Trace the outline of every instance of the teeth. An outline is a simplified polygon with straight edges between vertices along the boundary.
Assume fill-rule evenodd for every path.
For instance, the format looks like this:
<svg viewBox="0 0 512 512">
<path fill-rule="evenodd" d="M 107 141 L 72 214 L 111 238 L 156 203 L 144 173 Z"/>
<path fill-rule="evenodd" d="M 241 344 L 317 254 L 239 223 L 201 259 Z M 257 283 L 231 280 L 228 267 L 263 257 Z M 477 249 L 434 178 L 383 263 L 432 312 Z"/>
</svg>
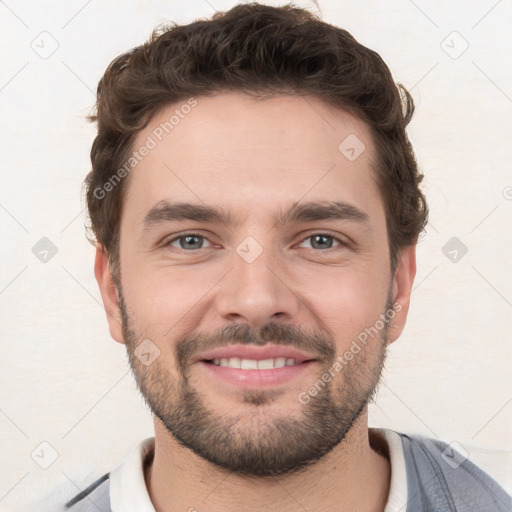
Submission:
<svg viewBox="0 0 512 512">
<path fill-rule="evenodd" d="M 286 364 L 286 358 L 280 357 L 281 358 L 276 358 L 274 361 L 274 366 L 277 368 L 281 368 L 285 366 Z"/>
<path fill-rule="evenodd" d="M 244 359 L 241 360 L 240 368 L 246 370 L 250 370 L 257 369 L 258 367 L 258 361 L 254 360 Z"/>
<path fill-rule="evenodd" d="M 274 360 L 272 359 L 264 359 L 266 360 L 262 360 L 258 361 L 257 366 L 258 369 L 270 369 L 274 368 Z"/>
<path fill-rule="evenodd" d="M 241 359 L 237 357 L 228 358 L 213 359 L 213 365 L 248 370 L 281 368 L 285 366 L 293 366 L 297 364 L 295 360 L 296 359 L 280 357 L 272 359 L 259 360 Z"/>
</svg>

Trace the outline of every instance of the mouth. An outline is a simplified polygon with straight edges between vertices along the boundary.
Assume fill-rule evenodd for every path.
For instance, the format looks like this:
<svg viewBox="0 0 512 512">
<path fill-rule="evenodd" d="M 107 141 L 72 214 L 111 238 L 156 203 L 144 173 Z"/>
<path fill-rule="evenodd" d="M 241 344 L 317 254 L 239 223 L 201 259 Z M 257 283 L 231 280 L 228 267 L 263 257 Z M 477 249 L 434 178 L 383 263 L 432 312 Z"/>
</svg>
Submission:
<svg viewBox="0 0 512 512">
<path fill-rule="evenodd" d="M 231 357 L 229 358 L 217 358 L 209 360 L 203 360 L 203 362 L 222 367 L 245 370 L 271 370 L 291 366 L 295 366 L 303 364 L 313 360 L 298 361 L 293 358 L 288 358 L 282 357 L 263 359 L 259 360 L 255 359 L 243 359 L 239 357 Z"/>
<path fill-rule="evenodd" d="M 261 346 L 234 344 L 212 350 L 198 355 L 196 361 L 208 362 L 217 366 L 245 369 L 257 369 L 261 363 L 261 369 L 280 368 L 287 366 L 291 366 L 315 359 L 314 355 L 306 353 L 291 346 L 268 344 Z"/>
<path fill-rule="evenodd" d="M 262 347 L 231 345 L 213 351 L 203 355 L 196 361 L 210 376 L 236 386 L 246 389 L 258 389 L 264 387 L 270 387 L 282 384 L 301 375 L 317 363 L 317 359 L 293 348 L 273 345 L 267 345 Z"/>
</svg>

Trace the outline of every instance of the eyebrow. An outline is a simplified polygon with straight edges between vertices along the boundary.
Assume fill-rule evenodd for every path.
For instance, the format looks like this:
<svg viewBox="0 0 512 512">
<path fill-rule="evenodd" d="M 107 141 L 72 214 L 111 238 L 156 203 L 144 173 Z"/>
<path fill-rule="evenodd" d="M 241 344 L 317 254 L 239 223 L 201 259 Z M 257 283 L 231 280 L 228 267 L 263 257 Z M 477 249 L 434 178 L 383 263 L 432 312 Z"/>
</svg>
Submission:
<svg viewBox="0 0 512 512">
<path fill-rule="evenodd" d="M 230 226 L 240 226 L 240 220 L 235 221 L 232 215 L 221 208 L 198 204 L 184 203 L 171 203 L 163 199 L 157 203 L 148 211 L 143 220 L 143 229 L 147 230 L 157 224 L 187 220 L 205 223 L 221 223 Z M 369 215 L 353 205 L 339 201 L 323 201 L 317 202 L 294 203 L 285 213 L 278 212 L 273 215 L 274 224 L 281 224 L 307 222 L 323 220 L 339 220 L 355 222 L 370 225 Z"/>
</svg>

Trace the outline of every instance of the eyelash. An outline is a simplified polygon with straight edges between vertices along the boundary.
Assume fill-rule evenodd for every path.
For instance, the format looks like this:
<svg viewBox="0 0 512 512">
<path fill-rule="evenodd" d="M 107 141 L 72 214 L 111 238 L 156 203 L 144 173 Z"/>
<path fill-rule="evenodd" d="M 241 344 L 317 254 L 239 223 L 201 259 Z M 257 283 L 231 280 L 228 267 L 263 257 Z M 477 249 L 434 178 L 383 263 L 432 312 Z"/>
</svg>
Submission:
<svg viewBox="0 0 512 512">
<path fill-rule="evenodd" d="M 310 234 L 302 239 L 301 243 L 313 237 L 318 236 L 324 236 L 332 239 L 339 243 L 339 246 L 326 249 L 323 250 L 311 248 L 316 252 L 320 252 L 327 253 L 347 246 L 348 243 L 331 233 L 327 232 L 317 232 Z M 174 242 L 187 237 L 192 236 L 208 240 L 206 236 L 193 232 L 187 232 L 175 237 L 164 243 L 164 247 L 169 247 Z M 189 250 L 173 247 L 173 249 L 177 249 L 178 251 L 187 253 L 198 252 L 206 248 L 197 249 Z"/>
</svg>

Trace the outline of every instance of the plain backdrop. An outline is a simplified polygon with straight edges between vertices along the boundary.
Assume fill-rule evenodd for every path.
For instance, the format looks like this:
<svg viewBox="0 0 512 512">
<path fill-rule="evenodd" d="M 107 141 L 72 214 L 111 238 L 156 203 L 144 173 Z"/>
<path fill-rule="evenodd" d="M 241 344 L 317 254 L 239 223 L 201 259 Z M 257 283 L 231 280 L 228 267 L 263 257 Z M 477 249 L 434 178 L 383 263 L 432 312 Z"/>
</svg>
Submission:
<svg viewBox="0 0 512 512">
<path fill-rule="evenodd" d="M 98 477 L 117 466 L 138 442 L 153 434 L 153 423 L 130 374 L 124 347 L 111 339 L 93 270 L 94 248 L 85 240 L 85 205 L 80 184 L 90 168 L 89 152 L 96 128 L 84 120 L 94 104 L 96 85 L 112 58 L 148 39 L 154 26 L 170 20 L 183 23 L 235 5 L 228 0 L 166 1 L 0 1 L 0 163 L 0 216 L 1 238 L 0 293 L 0 440 L 2 455 L 0 470 L 0 510 L 21 510 L 23 505 L 61 485 L 78 492 Z M 394 1 L 321 0 L 295 3 L 321 11 L 324 20 L 348 30 L 362 43 L 377 51 L 388 64 L 395 78 L 412 92 L 417 110 L 408 131 L 425 179 L 424 186 L 431 212 L 427 232 L 418 245 L 418 268 L 407 327 L 399 340 L 392 346 L 376 403 L 370 406 L 370 425 L 442 439 L 464 450 L 512 494 L 512 344 L 510 339 L 512 311 L 512 171 L 512 65 L 511 0 L 451 1 L 400 0 Z"/>
</svg>

